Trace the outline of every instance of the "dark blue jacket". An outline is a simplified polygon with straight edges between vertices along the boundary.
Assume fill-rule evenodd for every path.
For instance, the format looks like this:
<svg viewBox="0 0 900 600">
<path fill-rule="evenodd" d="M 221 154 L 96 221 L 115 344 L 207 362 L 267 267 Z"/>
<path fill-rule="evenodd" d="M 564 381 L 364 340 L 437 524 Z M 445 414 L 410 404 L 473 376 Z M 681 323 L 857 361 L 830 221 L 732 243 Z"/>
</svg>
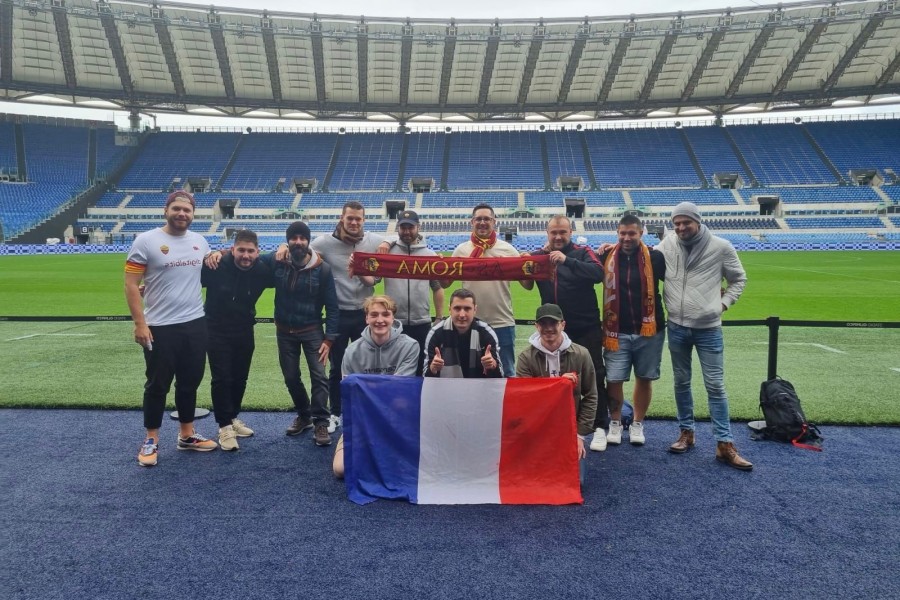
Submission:
<svg viewBox="0 0 900 600">
<path fill-rule="evenodd" d="M 564 263 L 558 265 L 555 279 L 551 281 L 536 281 L 542 304 L 551 303 L 559 305 L 563 313 L 567 330 L 578 331 L 600 326 L 600 312 L 595 286 L 603 281 L 603 270 L 601 261 L 590 247 L 570 243 L 561 250 L 567 257 Z M 549 254 L 546 250 L 537 250 L 534 255 Z"/>
<path fill-rule="evenodd" d="M 275 261 L 274 254 L 266 254 L 259 259 L 273 269 L 275 293 L 275 307 L 274 316 L 277 327 L 295 330 L 323 324 L 322 312 L 325 308 L 325 339 L 334 341 L 338 336 L 339 309 L 334 280 L 331 268 L 314 250 L 310 260 L 305 268 L 298 270 L 291 265 Z"/>
</svg>

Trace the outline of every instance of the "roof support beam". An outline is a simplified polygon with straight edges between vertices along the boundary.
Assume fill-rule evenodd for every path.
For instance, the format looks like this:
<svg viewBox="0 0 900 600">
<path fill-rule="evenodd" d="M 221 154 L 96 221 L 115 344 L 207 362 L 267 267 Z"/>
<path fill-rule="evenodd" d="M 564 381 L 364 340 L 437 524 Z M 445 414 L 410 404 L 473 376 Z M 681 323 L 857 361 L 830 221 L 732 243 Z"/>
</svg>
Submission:
<svg viewBox="0 0 900 600">
<path fill-rule="evenodd" d="M 455 51 L 457 28 L 452 20 L 450 25 L 447 29 L 447 33 L 445 37 L 440 86 L 439 95 L 439 106 L 443 107 L 447 105 Z"/>
<path fill-rule="evenodd" d="M 100 19 L 113 55 L 117 70 L 123 89 L 130 96 L 133 91 L 133 85 L 119 34 L 113 14 L 109 5 L 105 0 L 101 0 L 98 6 Z"/>
<path fill-rule="evenodd" d="M 401 106 L 406 106 L 408 102 L 409 83 L 411 67 L 411 61 L 413 42 L 413 31 L 411 23 L 407 22 L 403 29 L 401 44 L 400 91 L 399 99 Z"/>
<path fill-rule="evenodd" d="M 725 36 L 725 29 L 717 29 L 710 37 L 690 77 L 681 97 L 681 102 L 687 102 L 692 95 L 716 51 L 720 43 Z"/>
<path fill-rule="evenodd" d="M 885 20 L 884 15 L 876 15 L 868 21 L 854 41 L 846 50 L 826 80 L 822 88 L 825 93 L 830 92 L 854 58 Z"/>
<path fill-rule="evenodd" d="M 209 14 L 210 20 L 209 29 L 215 51 L 219 64 L 226 95 L 229 100 L 233 101 L 235 98 L 235 93 L 234 82 L 229 59 L 222 25 L 218 20 L 218 16 L 212 9 Z"/>
<path fill-rule="evenodd" d="M 775 30 L 774 26 L 767 24 L 762 29 L 744 59 L 727 89 L 725 95 L 726 98 L 732 98 L 737 92 L 746 76 Z"/>
<path fill-rule="evenodd" d="M 152 13 L 158 15 L 153 18 L 154 25 L 161 48 L 166 61 L 177 99 L 187 95 L 180 70 L 172 41 L 171 34 L 168 29 L 167 22 L 161 10 L 154 6 Z"/>
<path fill-rule="evenodd" d="M 267 64 L 272 92 L 273 99 L 280 103 L 282 99 L 282 92 L 280 82 L 280 74 L 278 62 L 277 50 L 272 22 L 264 10 L 261 25 L 262 36 L 267 60 Z"/>
<path fill-rule="evenodd" d="M 499 23 L 495 21 L 494 25 L 490 30 L 488 38 L 478 98 L 478 106 L 482 107 L 486 105 L 491 81 L 497 53 L 499 47 L 500 31 Z"/>
<path fill-rule="evenodd" d="M 77 83 L 70 32 L 68 22 L 67 12 L 64 4 L 64 0 L 58 0 L 58 2 L 54 2 L 51 8 L 57 34 L 67 87 L 73 89 L 77 87 Z"/>
<path fill-rule="evenodd" d="M 566 101 L 586 43 L 587 32 L 579 31 L 573 45 L 562 80 L 560 89 L 557 100 L 558 104 L 564 104 Z"/>
<path fill-rule="evenodd" d="M 325 77 L 324 57 L 323 44 L 321 29 L 321 22 L 314 18 L 310 25 L 311 27 L 311 40 L 313 55 L 313 62 L 315 74 L 317 99 L 318 104 L 321 110 L 326 102 Z"/>
<path fill-rule="evenodd" d="M 666 34 L 642 89 L 639 95 L 639 100 L 642 102 L 646 101 L 650 96 L 660 73 L 666 62 L 677 39 L 677 34 L 669 33 Z"/>
<path fill-rule="evenodd" d="M 876 82 L 874 87 L 880 89 L 889 83 L 900 68 L 900 51 L 897 54 Z"/>
<path fill-rule="evenodd" d="M 631 35 L 626 34 L 619 39 L 616 46 L 598 96 L 597 103 L 604 104 L 607 100 L 614 82 L 632 39 Z"/>
<path fill-rule="evenodd" d="M 365 112 L 365 107 L 367 103 L 368 83 L 367 79 L 368 71 L 368 40 L 367 29 L 364 21 L 360 23 L 357 35 L 358 81 L 358 88 L 360 107 L 361 112 Z"/>
<path fill-rule="evenodd" d="M 13 34 L 13 4 L 12 0 L 2 0 L 0 3 L 0 80 L 4 84 L 8 84 L 12 79 L 12 56 Z"/>
<path fill-rule="evenodd" d="M 525 104 L 541 49 L 544 36 L 543 33 L 543 24 L 535 28 L 535 33 L 530 44 L 525 63 L 520 89 L 518 95 L 517 102 L 521 107 Z"/>
<path fill-rule="evenodd" d="M 776 96 L 783 91 L 793 76 L 799 66 L 805 59 L 810 50 L 827 27 L 827 23 L 823 22 L 817 22 L 813 26 L 800 46 L 791 59 L 788 65 L 776 84 L 773 91 L 773 96 Z"/>
</svg>

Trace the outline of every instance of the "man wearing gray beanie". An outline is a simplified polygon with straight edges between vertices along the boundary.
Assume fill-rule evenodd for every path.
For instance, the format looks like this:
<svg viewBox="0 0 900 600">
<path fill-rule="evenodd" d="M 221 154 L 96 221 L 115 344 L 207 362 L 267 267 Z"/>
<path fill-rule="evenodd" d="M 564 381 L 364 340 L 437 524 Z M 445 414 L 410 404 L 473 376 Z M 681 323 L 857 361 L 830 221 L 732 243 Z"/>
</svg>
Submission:
<svg viewBox="0 0 900 600">
<path fill-rule="evenodd" d="M 657 248 L 665 257 L 666 265 L 664 297 L 668 315 L 668 341 L 674 376 L 674 388 L 680 435 L 668 450 L 679 455 L 691 449 L 695 443 L 693 400 L 691 386 L 692 352 L 696 348 L 704 379 L 714 435 L 717 442 L 716 459 L 733 468 L 748 471 L 754 466 L 738 454 L 733 442 L 727 397 L 724 384 L 724 346 L 720 315 L 738 300 L 746 284 L 746 274 L 735 250 L 729 241 L 712 234 L 703 223 L 698 206 L 690 202 L 682 202 L 672 210 L 672 219 L 675 235 L 666 236 Z M 727 283 L 723 291 L 722 280 Z"/>
</svg>

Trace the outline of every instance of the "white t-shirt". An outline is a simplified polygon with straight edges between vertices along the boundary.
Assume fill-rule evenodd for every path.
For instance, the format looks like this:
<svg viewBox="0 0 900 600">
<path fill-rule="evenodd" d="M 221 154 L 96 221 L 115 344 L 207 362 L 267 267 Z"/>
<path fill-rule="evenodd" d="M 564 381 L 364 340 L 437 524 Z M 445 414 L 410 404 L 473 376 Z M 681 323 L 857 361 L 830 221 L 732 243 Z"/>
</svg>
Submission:
<svg viewBox="0 0 900 600">
<path fill-rule="evenodd" d="M 515 322 L 511 298 L 510 281 L 483 281 L 471 282 L 463 281 L 461 285 L 474 293 L 477 307 L 477 318 L 487 322 L 492 328 L 514 326 Z M 482 254 L 481 258 L 506 257 L 518 257 L 519 253 L 511 244 L 498 239 L 493 246 Z M 469 257 L 474 249 L 472 241 L 466 241 L 457 246 L 453 253 L 452 257 Z"/>
<path fill-rule="evenodd" d="M 182 236 L 174 236 L 164 232 L 161 227 L 137 235 L 127 257 L 125 269 L 127 273 L 143 273 L 145 287 L 144 296 L 144 313 L 147 324 L 151 326 L 161 326 L 188 322 L 204 316 L 201 288 L 201 271 L 204 257 L 209 251 L 209 245 L 203 236 L 191 231 Z"/>
</svg>

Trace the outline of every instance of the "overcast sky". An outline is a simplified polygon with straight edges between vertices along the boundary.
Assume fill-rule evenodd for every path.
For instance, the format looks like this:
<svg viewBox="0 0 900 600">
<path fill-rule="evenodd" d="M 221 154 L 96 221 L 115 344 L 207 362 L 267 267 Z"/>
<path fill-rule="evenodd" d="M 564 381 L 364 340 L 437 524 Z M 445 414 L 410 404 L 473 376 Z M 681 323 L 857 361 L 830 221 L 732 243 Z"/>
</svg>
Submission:
<svg viewBox="0 0 900 600">
<path fill-rule="evenodd" d="M 658 0 L 632 0 L 628 2 L 569 0 L 519 0 L 515 2 L 491 3 L 473 0 L 457 0 L 453 2 L 397 0 L 388 2 L 383 0 L 332 0 L 301 3 L 291 0 L 224 0 L 217 2 L 198 0 L 179 0 L 183 2 L 205 7 L 214 4 L 221 7 L 268 9 L 275 11 L 298 12 L 356 16 L 362 15 L 388 17 L 484 19 L 495 18 L 529 18 L 622 16 L 681 11 L 723 9 L 730 5 L 736 8 L 773 4 L 773 2 L 755 2 L 751 0 L 677 0 L 673 2 L 662 2 Z M 114 121 L 121 127 L 127 127 L 127 113 L 107 109 L 97 110 L 0 102 L 0 112 L 31 114 Z M 159 114 L 156 124 L 160 126 L 261 127 L 267 126 L 304 127 L 304 122 L 293 120 L 238 119 L 234 118 L 199 117 L 195 115 Z M 853 109 L 852 112 L 895 112 L 900 109 L 889 106 Z M 384 127 L 384 123 L 370 125 Z"/>
</svg>

